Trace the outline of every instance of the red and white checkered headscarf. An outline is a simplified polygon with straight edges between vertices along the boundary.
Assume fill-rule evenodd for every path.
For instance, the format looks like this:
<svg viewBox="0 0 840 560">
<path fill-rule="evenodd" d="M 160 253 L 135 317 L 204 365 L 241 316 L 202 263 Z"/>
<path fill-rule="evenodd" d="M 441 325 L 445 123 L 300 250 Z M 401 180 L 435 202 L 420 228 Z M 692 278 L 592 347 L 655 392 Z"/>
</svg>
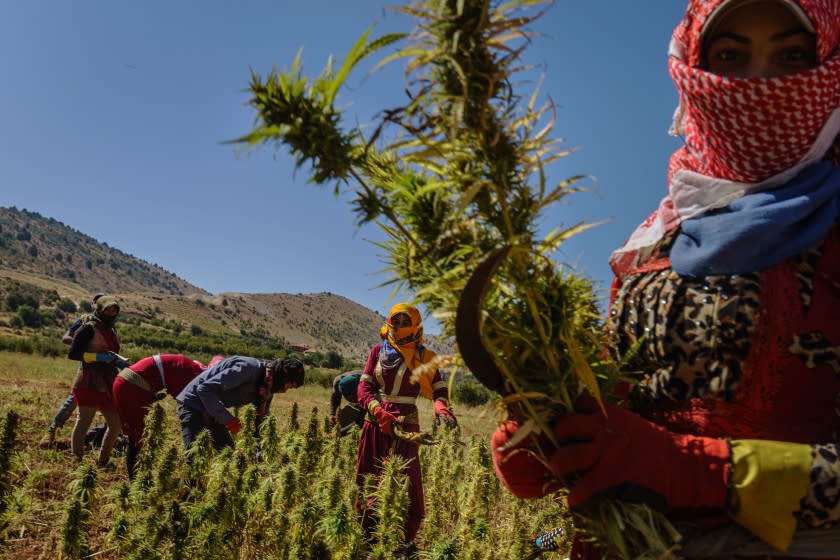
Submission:
<svg viewBox="0 0 840 560">
<path fill-rule="evenodd" d="M 675 115 L 672 133 L 683 135 L 686 143 L 670 158 L 668 178 L 669 191 L 657 210 L 640 225 L 624 246 L 613 254 L 609 262 L 618 277 L 643 265 L 647 256 L 646 251 L 684 220 L 729 204 L 744 194 L 777 187 L 787 182 L 804 167 L 824 158 L 840 162 L 840 0 L 784 0 L 796 4 L 809 19 L 817 35 L 818 67 L 799 73 L 771 78 L 736 78 L 719 76 L 700 69 L 704 26 L 714 12 L 733 0 L 690 0 L 685 16 L 674 32 L 669 52 L 669 70 L 679 93 L 680 105 Z"/>
</svg>

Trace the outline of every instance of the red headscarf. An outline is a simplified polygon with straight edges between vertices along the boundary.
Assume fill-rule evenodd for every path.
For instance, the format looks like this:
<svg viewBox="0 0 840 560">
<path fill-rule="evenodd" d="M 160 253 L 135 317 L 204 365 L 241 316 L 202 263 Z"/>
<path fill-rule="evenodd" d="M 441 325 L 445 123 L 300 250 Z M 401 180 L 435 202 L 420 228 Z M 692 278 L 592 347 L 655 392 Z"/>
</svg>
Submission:
<svg viewBox="0 0 840 560">
<path fill-rule="evenodd" d="M 675 115 L 672 133 L 684 135 L 685 145 L 672 155 L 669 165 L 669 191 L 657 210 L 639 226 L 624 246 L 613 254 L 609 262 L 618 277 L 646 264 L 647 250 L 684 220 L 727 205 L 743 195 L 783 185 L 810 164 L 828 157 L 840 164 L 840 0 L 795 0 L 796 4 L 809 19 L 817 35 L 818 67 L 791 75 L 769 78 L 736 78 L 719 76 L 700 69 L 704 26 L 714 12 L 734 0 L 691 0 L 684 17 L 673 34 L 669 55 L 669 69 L 680 96 L 680 105 Z"/>
</svg>

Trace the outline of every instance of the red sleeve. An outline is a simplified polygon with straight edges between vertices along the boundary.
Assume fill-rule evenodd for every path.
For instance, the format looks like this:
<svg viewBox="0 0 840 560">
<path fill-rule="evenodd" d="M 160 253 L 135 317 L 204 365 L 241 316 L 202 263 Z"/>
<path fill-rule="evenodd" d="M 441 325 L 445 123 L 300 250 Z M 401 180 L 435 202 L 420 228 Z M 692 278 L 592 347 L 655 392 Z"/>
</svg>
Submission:
<svg viewBox="0 0 840 560">
<path fill-rule="evenodd" d="M 378 360 L 379 350 L 381 345 L 377 343 L 371 350 L 368 356 L 366 364 L 357 389 L 357 393 L 359 404 L 366 409 L 371 401 L 376 399 L 377 393 L 379 386 L 374 377 L 374 371 Z"/>
</svg>

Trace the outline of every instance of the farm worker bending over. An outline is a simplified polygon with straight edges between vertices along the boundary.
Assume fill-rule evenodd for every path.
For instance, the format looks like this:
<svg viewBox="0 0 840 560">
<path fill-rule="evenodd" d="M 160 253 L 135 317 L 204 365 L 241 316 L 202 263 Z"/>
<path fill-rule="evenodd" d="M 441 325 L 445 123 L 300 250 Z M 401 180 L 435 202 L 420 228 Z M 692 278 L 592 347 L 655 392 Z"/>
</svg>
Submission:
<svg viewBox="0 0 840 560">
<path fill-rule="evenodd" d="M 120 433 L 120 423 L 112 393 L 113 382 L 119 368 L 128 366 L 128 362 L 119 356 L 120 343 L 114 325 L 120 310 L 117 298 L 107 295 L 98 298 L 94 313 L 86 317 L 81 327 L 75 332 L 68 354 L 68 358 L 81 361 L 73 385 L 72 394 L 78 406 L 78 413 L 71 437 L 71 450 L 77 458 L 82 459 L 85 435 L 98 409 L 105 417 L 108 427 L 100 449 L 98 464 L 103 467 L 108 462 L 113 447 Z"/>
<path fill-rule="evenodd" d="M 113 384 L 113 392 L 123 431 L 129 441 L 126 457 L 126 464 L 129 478 L 133 479 L 137 456 L 141 447 L 141 441 L 145 427 L 145 417 L 152 403 L 163 398 L 168 394 L 175 398 L 195 376 L 224 359 L 224 356 L 214 356 L 207 367 L 183 355 L 171 354 L 156 354 L 140 360 L 119 372 Z"/>
<path fill-rule="evenodd" d="M 362 429 L 356 468 L 356 482 L 360 489 L 364 488 L 366 475 L 380 475 L 383 460 L 395 454 L 407 461 L 406 474 L 408 478 L 410 503 L 405 526 L 405 544 L 410 549 L 421 524 L 425 511 L 421 471 L 417 443 L 398 438 L 393 430 L 396 423 L 405 433 L 420 432 L 416 399 L 421 390 L 426 398 L 434 399 L 435 416 L 443 418 L 449 427 L 457 426 L 456 418 L 449 408 L 447 385 L 436 368 L 428 368 L 417 381 L 411 379 L 413 371 L 432 360 L 436 353 L 424 347 L 421 315 L 415 307 L 400 302 L 392 308 L 385 323 L 380 330 L 382 341 L 371 349 L 358 388 L 358 401 L 369 413 Z M 375 522 L 371 514 L 372 497 L 367 503 L 357 503 L 363 527 L 368 534 L 373 530 Z"/>
<path fill-rule="evenodd" d="M 337 421 L 342 435 L 350 430 L 354 424 L 361 427 L 364 420 L 364 410 L 358 403 L 357 390 L 362 371 L 349 371 L 337 375 L 333 381 L 330 399 L 329 420 L 334 426 Z M 343 397 L 349 404 L 342 408 L 336 417 Z"/>
<path fill-rule="evenodd" d="M 569 507 L 582 509 L 604 497 L 644 502 L 663 511 L 675 522 L 696 524 L 698 534 L 736 523 L 784 556 L 812 556 L 797 551 L 796 529 L 812 529 L 811 538 L 840 521 L 840 413 L 840 45 L 840 0 L 692 0 L 673 34 L 667 63 L 680 96 L 672 130 L 686 141 L 671 157 L 665 198 L 609 260 L 615 274 L 607 326 L 617 356 L 630 356 L 627 370 L 645 374 L 621 407 L 606 402 L 604 411 L 591 397 L 579 400 L 576 412 L 560 417 L 553 427 L 555 441 L 563 442 L 543 464 L 517 445 L 505 446 L 520 427 L 512 420 L 497 428 L 492 441 L 497 472 L 508 487 L 519 497 L 537 497 L 566 485 Z M 602 552 L 578 538 L 570 556 L 577 559 L 601 558 Z M 815 557 L 840 557 L 835 537 Z M 738 551 L 723 547 L 720 552 L 739 557 Z"/>
<path fill-rule="evenodd" d="M 240 420 L 228 411 L 227 407 L 254 404 L 258 409 L 258 419 L 267 416 L 273 394 L 300 387 L 304 380 L 304 364 L 298 360 L 289 358 L 264 362 L 252 357 L 240 356 L 231 356 L 206 369 L 191 381 L 176 398 L 184 450 L 188 450 L 200 432 L 205 429 L 210 431 L 215 449 L 219 450 L 233 445 L 231 434 L 236 434 L 243 428 Z"/>
</svg>

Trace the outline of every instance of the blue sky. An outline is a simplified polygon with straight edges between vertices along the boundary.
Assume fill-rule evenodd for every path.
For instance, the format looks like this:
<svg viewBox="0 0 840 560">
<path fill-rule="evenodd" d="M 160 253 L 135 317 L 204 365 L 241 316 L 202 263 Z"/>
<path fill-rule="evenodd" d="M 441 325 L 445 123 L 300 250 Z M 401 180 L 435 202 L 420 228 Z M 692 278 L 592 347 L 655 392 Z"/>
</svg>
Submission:
<svg viewBox="0 0 840 560">
<path fill-rule="evenodd" d="M 373 0 L 242 0 L 116 2 L 103 0 L 68 2 L 29 1 L 0 3 L 0 43 L 3 83 L 0 87 L 0 206 L 17 206 L 54 218 L 116 248 L 156 264 L 209 291 L 305 293 L 327 291 L 343 295 L 379 313 L 387 311 L 390 289 L 374 288 L 384 280 L 377 248 L 369 241 L 382 238 L 375 226 L 356 229 L 347 201 L 334 198 L 331 189 L 307 185 L 305 169 L 296 173 L 289 155 L 266 148 L 244 153 L 222 142 L 249 132 L 255 114 L 246 104 L 250 68 L 261 74 L 287 65 L 301 46 L 307 73 L 318 74 L 330 54 L 340 58 L 369 25 L 377 23 L 375 34 L 409 29 L 412 20 L 383 9 L 398 3 Z M 542 91 L 558 104 L 556 132 L 575 153 L 549 169 L 554 182 L 573 174 L 587 174 L 592 192 L 572 196 L 544 217 L 545 228 L 585 221 L 609 221 L 569 242 L 557 256 L 605 287 L 611 278 L 606 260 L 664 195 L 667 158 L 680 143 L 666 134 L 677 99 L 666 69 L 667 42 L 685 7 L 684 0 L 558 1 L 534 29 L 540 33 L 524 58 L 545 74 Z M 371 75 L 364 66 L 351 76 L 338 101 L 359 124 L 369 124 L 378 111 L 403 102 L 402 68 L 394 66 Z"/>
</svg>

